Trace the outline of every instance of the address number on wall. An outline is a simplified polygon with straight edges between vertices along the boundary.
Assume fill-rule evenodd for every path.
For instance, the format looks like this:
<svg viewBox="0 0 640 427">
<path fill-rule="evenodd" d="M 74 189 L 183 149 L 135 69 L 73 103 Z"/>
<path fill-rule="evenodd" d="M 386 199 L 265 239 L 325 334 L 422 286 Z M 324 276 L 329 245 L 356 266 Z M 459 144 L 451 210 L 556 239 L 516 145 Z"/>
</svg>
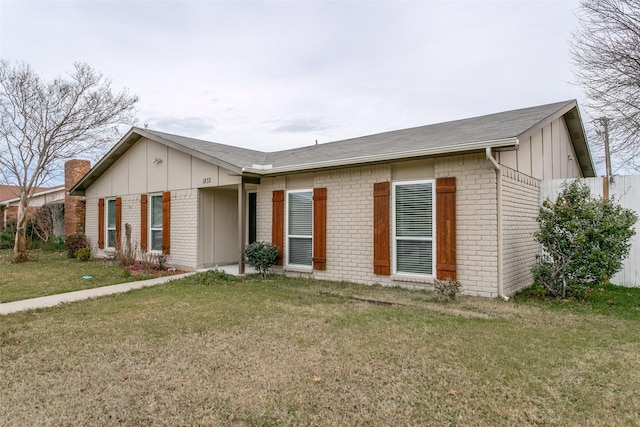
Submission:
<svg viewBox="0 0 640 427">
<path fill-rule="evenodd" d="M 210 177 L 206 177 L 202 179 L 202 183 L 205 184 L 210 184 L 212 182 L 212 178 Z"/>
</svg>

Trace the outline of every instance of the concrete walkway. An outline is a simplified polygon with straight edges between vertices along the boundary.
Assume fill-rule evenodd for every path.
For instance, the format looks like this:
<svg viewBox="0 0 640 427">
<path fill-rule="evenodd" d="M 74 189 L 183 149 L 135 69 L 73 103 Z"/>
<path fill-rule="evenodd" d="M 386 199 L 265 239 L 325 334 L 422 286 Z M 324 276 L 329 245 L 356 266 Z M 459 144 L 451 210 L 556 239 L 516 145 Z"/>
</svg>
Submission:
<svg viewBox="0 0 640 427">
<path fill-rule="evenodd" d="M 186 273 L 160 277 L 147 280 L 136 281 L 113 285 L 58 294 L 5 303 L 0 303 L 0 315 L 4 315 L 29 310 L 41 308 L 52 307 L 59 304 L 94 298 L 102 296 L 126 292 L 135 289 L 157 285 L 188 276 L 196 272 Z M 231 264 L 233 265 L 217 266 L 215 268 L 232 275 L 239 276 L 238 264 Z M 246 265 L 244 273 L 249 274 L 257 272 L 252 268 Z M 205 271 L 210 269 L 200 269 L 195 272 Z"/>
<path fill-rule="evenodd" d="M 4 315 L 34 309 L 52 307 L 62 303 L 66 303 L 108 295 L 126 292 L 135 289 L 157 285 L 185 277 L 193 273 L 188 273 L 165 276 L 147 280 L 136 281 L 113 285 L 64 293 L 11 302 L 0 304 L 0 315 Z"/>
</svg>

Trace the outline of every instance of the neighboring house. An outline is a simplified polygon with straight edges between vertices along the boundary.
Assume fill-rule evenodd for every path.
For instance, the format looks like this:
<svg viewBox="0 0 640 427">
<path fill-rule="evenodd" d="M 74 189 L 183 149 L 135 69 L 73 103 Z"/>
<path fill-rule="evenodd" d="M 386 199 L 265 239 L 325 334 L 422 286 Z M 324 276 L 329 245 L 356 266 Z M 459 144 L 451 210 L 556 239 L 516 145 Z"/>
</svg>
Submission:
<svg viewBox="0 0 640 427">
<path fill-rule="evenodd" d="M 53 235 L 60 236 L 64 234 L 64 210 L 65 186 L 59 186 L 46 189 L 41 189 L 32 193 L 29 204 L 28 219 L 32 220 L 35 218 L 37 210 L 45 206 L 51 208 L 51 215 Z M 9 227 L 17 222 L 17 216 L 20 197 L 16 197 L 1 202 L 3 213 L 3 227 Z"/>
<path fill-rule="evenodd" d="M 65 184 L 50 188 L 37 188 L 32 190 L 29 203 L 28 219 L 33 220 L 38 209 L 45 207 L 50 208 L 53 232 L 54 236 L 61 236 L 83 230 L 84 224 L 84 197 L 71 195 L 67 193 L 90 169 L 90 161 L 75 159 L 65 162 Z M 0 198 L 0 230 L 10 227 L 17 222 L 20 186 L 0 186 L 0 196 L 5 198 Z"/>
<path fill-rule="evenodd" d="M 20 191 L 20 187 L 12 185 L 0 185 L 0 231 L 4 230 L 12 224 L 15 220 L 17 209 L 10 208 L 10 204 L 18 198 Z M 49 188 L 41 187 L 32 189 L 32 194 L 50 190 Z"/>
<path fill-rule="evenodd" d="M 267 153 L 136 128 L 131 129 L 71 190 L 72 194 L 86 195 L 86 234 L 97 256 L 112 252 L 123 240 L 124 223 L 132 224 L 133 238 L 143 252 L 165 253 L 174 266 L 191 269 L 236 263 L 242 272 L 241 246 L 252 241 L 271 241 L 281 247 L 278 272 L 314 278 L 417 287 L 430 286 L 434 278 L 458 278 L 466 294 L 491 297 L 509 295 L 532 283 L 531 268 L 540 249 L 531 234 L 536 230 L 541 179 L 594 176 L 594 168 L 576 101 L 568 101 L 551 104 L 277 152 Z"/>
</svg>

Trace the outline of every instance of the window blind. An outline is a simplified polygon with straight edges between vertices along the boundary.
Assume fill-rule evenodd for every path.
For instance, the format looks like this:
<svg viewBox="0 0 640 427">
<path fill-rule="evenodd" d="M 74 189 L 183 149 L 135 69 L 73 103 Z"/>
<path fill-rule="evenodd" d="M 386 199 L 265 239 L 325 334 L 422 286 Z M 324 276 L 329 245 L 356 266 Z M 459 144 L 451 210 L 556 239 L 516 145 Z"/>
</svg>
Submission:
<svg viewBox="0 0 640 427">
<path fill-rule="evenodd" d="M 287 217 L 288 221 L 288 260 L 289 264 L 302 265 L 312 265 L 312 244 L 313 222 L 313 204 L 311 191 L 293 192 L 288 193 Z"/>
<path fill-rule="evenodd" d="M 395 185 L 395 232 L 396 272 L 401 273 L 433 275 L 433 186 L 431 182 L 420 182 L 422 183 L 399 184 Z"/>
</svg>

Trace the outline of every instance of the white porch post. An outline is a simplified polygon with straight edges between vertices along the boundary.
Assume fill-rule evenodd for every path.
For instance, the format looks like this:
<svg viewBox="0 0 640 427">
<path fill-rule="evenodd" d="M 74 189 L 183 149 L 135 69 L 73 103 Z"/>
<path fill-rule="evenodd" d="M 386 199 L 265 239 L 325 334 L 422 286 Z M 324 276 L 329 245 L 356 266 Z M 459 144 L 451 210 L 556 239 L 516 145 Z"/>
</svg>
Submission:
<svg viewBox="0 0 640 427">
<path fill-rule="evenodd" d="M 238 185 L 238 241 L 240 250 L 238 266 L 238 273 L 241 275 L 245 274 L 245 267 L 244 258 L 242 253 L 246 240 L 246 214 L 245 191 L 245 185 L 243 180 Z"/>
</svg>

